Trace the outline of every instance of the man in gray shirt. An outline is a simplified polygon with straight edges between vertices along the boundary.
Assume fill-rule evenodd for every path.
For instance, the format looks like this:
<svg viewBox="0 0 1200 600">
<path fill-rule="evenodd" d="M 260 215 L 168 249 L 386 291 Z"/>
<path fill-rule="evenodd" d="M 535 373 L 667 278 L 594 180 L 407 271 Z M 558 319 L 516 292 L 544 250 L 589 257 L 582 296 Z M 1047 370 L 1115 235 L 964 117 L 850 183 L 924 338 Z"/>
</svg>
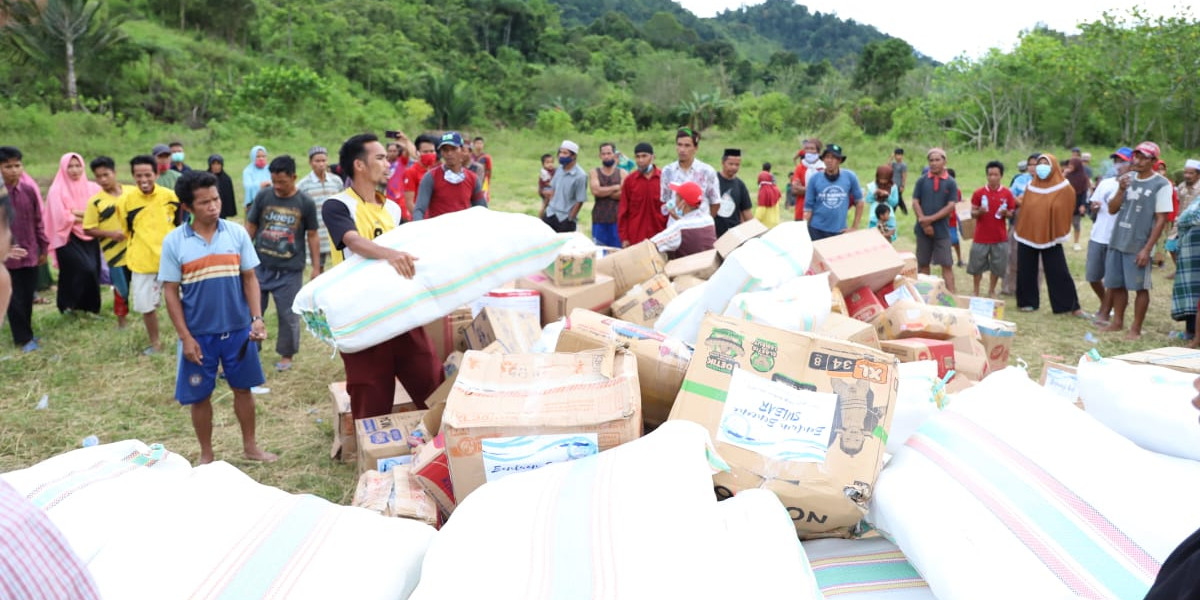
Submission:
<svg viewBox="0 0 1200 600">
<path fill-rule="evenodd" d="M 1149 291 L 1151 287 L 1151 254 L 1165 225 L 1167 216 L 1173 209 L 1171 182 L 1152 169 L 1160 154 L 1159 148 L 1154 142 L 1145 141 L 1134 148 L 1131 172 L 1118 178 L 1118 191 L 1108 203 L 1107 211 L 1116 217 L 1106 257 L 1104 287 L 1110 290 L 1114 315 L 1109 326 L 1101 331 L 1114 332 L 1122 330 L 1129 289 L 1136 292 L 1134 321 L 1124 339 L 1135 340 L 1140 338 L 1142 325 L 1149 303 Z"/>
<path fill-rule="evenodd" d="M 558 157 L 560 168 L 555 171 L 550 183 L 550 198 L 544 201 L 540 217 L 557 232 L 575 232 L 577 227 L 577 216 L 583 204 L 587 200 L 588 177 L 577 165 L 579 146 L 570 140 L 564 140 L 560 146 Z"/>
</svg>

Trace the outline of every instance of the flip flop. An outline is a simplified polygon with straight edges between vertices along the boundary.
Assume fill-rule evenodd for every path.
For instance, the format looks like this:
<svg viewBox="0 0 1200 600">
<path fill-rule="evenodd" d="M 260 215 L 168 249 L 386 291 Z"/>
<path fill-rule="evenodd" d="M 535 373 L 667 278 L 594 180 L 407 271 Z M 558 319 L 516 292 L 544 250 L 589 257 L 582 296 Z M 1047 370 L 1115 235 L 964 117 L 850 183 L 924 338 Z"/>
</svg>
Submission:
<svg viewBox="0 0 1200 600">
<path fill-rule="evenodd" d="M 278 372 L 282 372 L 290 370 L 292 367 L 293 363 L 276 362 L 274 365 L 275 370 Z"/>
</svg>

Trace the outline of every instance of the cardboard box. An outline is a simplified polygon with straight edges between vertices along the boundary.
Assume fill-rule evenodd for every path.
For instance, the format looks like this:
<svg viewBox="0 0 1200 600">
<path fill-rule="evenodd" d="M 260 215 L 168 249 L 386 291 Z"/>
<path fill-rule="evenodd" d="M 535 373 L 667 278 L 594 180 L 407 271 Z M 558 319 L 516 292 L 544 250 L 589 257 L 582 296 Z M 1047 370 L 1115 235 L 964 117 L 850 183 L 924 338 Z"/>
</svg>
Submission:
<svg viewBox="0 0 1200 600">
<path fill-rule="evenodd" d="M 1136 364 L 1148 364 L 1165 367 L 1184 372 L 1200 374 L 1200 351 L 1183 347 L 1164 347 L 1156 349 L 1127 354 L 1114 357 L 1115 359 Z"/>
<path fill-rule="evenodd" d="M 623 296 L 634 286 L 651 278 L 655 275 L 665 272 L 666 260 L 651 240 L 644 241 L 602 258 L 596 264 L 596 271 L 613 278 L 615 286 L 613 298 Z"/>
<path fill-rule="evenodd" d="M 960 240 L 973 240 L 976 223 L 971 214 L 971 204 L 968 200 L 955 203 L 955 211 L 958 219 Z"/>
<path fill-rule="evenodd" d="M 887 340 L 879 342 L 881 349 L 894 355 L 902 362 L 913 362 L 925 360 L 931 360 L 937 362 L 939 378 L 944 378 L 950 371 L 955 370 L 955 353 L 953 343 L 945 340 L 938 340 L 917 337 L 898 340 Z"/>
<path fill-rule="evenodd" d="M 488 307 L 482 310 L 472 322 L 466 334 L 468 348 L 475 350 L 481 350 L 498 341 L 504 351 L 510 353 L 519 353 L 528 352 L 541 336 L 541 323 L 538 317 L 521 311 Z"/>
<path fill-rule="evenodd" d="M 358 454 L 358 469 L 359 473 L 371 470 L 386 472 L 390 466 L 386 459 L 411 455 L 410 438 L 412 431 L 422 421 L 426 411 L 407 412 L 356 420 L 355 425 L 357 434 Z"/>
<path fill-rule="evenodd" d="M 844 295 L 837 287 L 831 289 L 831 313 L 838 314 L 849 316 L 849 310 L 846 303 Z"/>
<path fill-rule="evenodd" d="M 570 315 L 559 337 L 556 351 L 570 353 L 616 345 L 627 347 L 636 357 L 644 423 L 649 428 L 657 427 L 666 421 L 684 380 L 685 373 L 693 355 L 692 349 L 680 340 L 666 336 L 652 329 L 577 308 Z"/>
<path fill-rule="evenodd" d="M 890 340 L 917 337 L 954 341 L 957 351 L 972 351 L 969 341 L 979 342 L 979 333 L 972 315 L 967 310 L 918 303 L 905 300 L 901 300 L 888 308 L 876 323 L 878 334 L 881 340 Z"/>
<path fill-rule="evenodd" d="M 966 340 L 960 337 L 955 343 L 955 378 L 966 378 L 976 382 L 982 381 L 991 371 L 987 353 L 981 342 L 977 340 Z"/>
<path fill-rule="evenodd" d="M 688 275 L 705 280 L 709 279 L 720 266 L 719 256 L 716 250 L 712 249 L 672 260 L 665 265 L 665 274 L 672 279 Z"/>
<path fill-rule="evenodd" d="M 518 472 L 592 455 L 638 438 L 642 432 L 642 413 L 635 355 L 612 347 L 573 354 L 508 355 L 500 356 L 468 351 L 443 415 L 442 427 L 455 497 L 460 503 L 482 484 Z"/>
<path fill-rule="evenodd" d="M 736 249 L 751 239 L 762 236 L 770 229 L 756 219 L 750 219 L 728 230 L 716 241 L 714 248 L 722 259 L 726 258 Z"/>
<path fill-rule="evenodd" d="M 878 295 L 886 308 L 902 300 L 906 300 L 918 303 L 924 303 L 924 300 L 914 284 L 914 281 L 899 275 L 889 288 L 885 286 Z"/>
<path fill-rule="evenodd" d="M 966 309 L 978 317 L 982 317 L 996 319 L 1004 319 L 1005 300 L 1001 299 L 997 299 L 960 295 L 954 297 L 958 308 Z"/>
<path fill-rule="evenodd" d="M 595 281 L 595 270 L 596 252 L 594 248 L 584 252 L 566 252 L 560 253 L 553 263 L 546 268 L 544 272 L 550 281 L 559 286 L 567 286 L 587 284 Z"/>
<path fill-rule="evenodd" d="M 837 313 L 831 313 L 814 331 L 814 333 L 827 337 L 849 341 L 876 349 L 880 349 L 880 342 L 874 325 Z"/>
<path fill-rule="evenodd" d="M 663 274 L 659 274 L 647 281 L 634 287 L 623 297 L 613 302 L 612 309 L 613 316 L 619 319 L 645 326 L 652 327 L 668 304 L 677 297 L 677 293 L 670 280 Z"/>
<path fill-rule="evenodd" d="M 333 415 L 334 437 L 329 458 L 348 463 L 357 461 L 358 451 L 357 436 L 354 419 L 352 414 L 350 397 L 346 390 L 346 381 L 330 383 L 328 387 L 333 408 Z M 397 413 L 417 411 L 418 407 L 413 402 L 401 383 L 397 379 L 395 390 L 392 410 L 393 414 Z"/>
<path fill-rule="evenodd" d="M 615 297 L 615 279 L 605 275 L 597 275 L 595 283 L 576 286 L 564 287 L 556 286 L 540 273 L 519 280 L 519 284 L 537 290 L 541 295 L 541 323 L 545 325 L 556 321 L 568 315 L 576 308 L 582 308 L 602 313 L 609 310 Z"/>
<path fill-rule="evenodd" d="M 1012 347 L 1017 331 L 1017 325 L 1014 323 L 986 317 L 974 316 L 982 344 L 987 357 L 990 372 L 998 371 L 1008 366 Z"/>
<path fill-rule="evenodd" d="M 900 252 L 899 255 L 902 261 L 903 266 L 900 275 L 907 278 L 916 279 L 918 275 L 918 262 L 915 253 L 911 252 Z"/>
<path fill-rule="evenodd" d="M 450 474 L 444 436 L 440 434 L 435 436 L 432 440 L 416 449 L 417 453 L 413 460 L 412 470 L 420 486 L 437 505 L 443 521 L 448 518 L 456 506 L 456 502 Z"/>
<path fill-rule="evenodd" d="M 438 526 L 438 507 L 422 488 L 412 470 L 411 465 L 399 465 L 383 473 L 372 470 L 366 471 L 360 475 L 351 505 L 368 509 L 385 516 L 405 518 L 421 521 L 431 526 Z"/>
<path fill-rule="evenodd" d="M 814 273 L 829 272 L 831 285 L 848 294 L 864 286 L 876 291 L 892 281 L 903 268 L 903 263 L 893 246 L 875 228 L 850 232 L 813 242 L 813 255 L 811 268 Z"/>
<path fill-rule="evenodd" d="M 937 276 L 921 274 L 912 283 L 917 292 L 925 303 L 933 305 L 958 308 L 958 304 L 954 296 L 949 293 L 942 278 Z"/>
<path fill-rule="evenodd" d="M 541 296 L 537 290 L 511 288 L 507 287 L 493 290 L 471 303 L 472 319 L 476 317 L 486 307 L 515 310 L 536 316 L 541 314 Z"/>
<path fill-rule="evenodd" d="M 1086 409 L 1078 393 L 1077 367 L 1048 361 L 1045 361 L 1043 365 L 1042 373 L 1039 381 L 1040 385 L 1048 389 L 1055 394 L 1073 403 L 1080 409 Z"/>
<path fill-rule="evenodd" d="M 845 301 L 850 317 L 865 322 L 870 323 L 883 314 L 885 308 L 883 304 L 869 288 L 865 286 L 845 296 Z"/>
<path fill-rule="evenodd" d="M 706 281 L 692 275 L 683 275 L 673 280 L 672 283 L 677 295 L 682 294 L 689 289 L 705 282 Z"/>
<path fill-rule="evenodd" d="M 466 339 L 466 332 L 474 317 L 470 306 L 464 306 L 459 308 L 442 318 L 427 324 L 423 327 L 431 341 L 439 360 L 443 361 L 454 352 L 463 352 L 467 350 Z"/>
<path fill-rule="evenodd" d="M 701 324 L 696 358 L 690 363 L 684 383 L 670 418 L 691 420 L 707 427 L 715 440 L 717 451 L 732 468 L 714 476 L 718 497 L 727 497 L 747 489 L 769 489 L 781 499 L 801 537 L 849 535 L 865 514 L 883 458 L 886 432 L 890 427 L 898 383 L 898 364 L 895 357 L 873 348 L 809 334 L 788 332 L 709 313 Z"/>
</svg>

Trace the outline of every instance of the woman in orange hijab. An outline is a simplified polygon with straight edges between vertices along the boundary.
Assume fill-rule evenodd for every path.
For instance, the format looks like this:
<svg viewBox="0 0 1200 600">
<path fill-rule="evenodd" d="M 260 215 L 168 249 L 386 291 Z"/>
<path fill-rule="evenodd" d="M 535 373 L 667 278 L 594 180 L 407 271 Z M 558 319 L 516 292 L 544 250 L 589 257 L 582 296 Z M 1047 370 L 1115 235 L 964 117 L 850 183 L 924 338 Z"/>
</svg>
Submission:
<svg viewBox="0 0 1200 600">
<path fill-rule="evenodd" d="M 1069 239 L 1076 202 L 1076 193 L 1064 176 L 1055 157 L 1049 154 L 1042 154 L 1037 160 L 1034 176 L 1018 205 L 1021 212 L 1015 228 L 1015 236 L 1018 243 L 1016 295 L 1019 308 L 1024 312 L 1032 312 L 1039 308 L 1038 263 L 1040 259 L 1044 271 L 1052 310 L 1055 314 L 1070 313 L 1082 316 L 1073 279 L 1066 261 L 1062 243 Z"/>
</svg>

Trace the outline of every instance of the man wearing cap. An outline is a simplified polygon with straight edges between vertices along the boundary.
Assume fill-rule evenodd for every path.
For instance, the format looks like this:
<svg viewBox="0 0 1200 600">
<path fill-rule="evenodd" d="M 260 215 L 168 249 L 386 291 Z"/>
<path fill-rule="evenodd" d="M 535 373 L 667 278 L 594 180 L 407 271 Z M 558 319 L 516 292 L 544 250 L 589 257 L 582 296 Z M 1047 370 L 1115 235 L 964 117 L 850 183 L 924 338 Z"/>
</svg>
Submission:
<svg viewBox="0 0 1200 600">
<path fill-rule="evenodd" d="M 589 187 L 594 197 L 592 213 L 592 237 L 598 245 L 619 248 L 621 243 L 618 224 L 621 183 L 626 174 L 617 167 L 617 159 L 615 151 L 615 145 L 606 141 L 599 146 L 599 156 L 602 166 L 594 168 L 589 175 Z"/>
<path fill-rule="evenodd" d="M 719 207 L 714 216 L 717 237 L 722 236 L 727 231 L 745 221 L 752 219 L 754 207 L 747 186 L 737 177 L 741 164 L 741 150 L 736 148 L 729 148 L 724 151 L 721 166 L 721 171 L 718 175 L 719 188 L 721 195 Z"/>
<path fill-rule="evenodd" d="M 947 290 L 953 295 L 956 291 L 954 279 L 949 220 L 959 196 L 957 184 L 954 178 L 950 177 L 946 169 L 947 155 L 942 148 L 932 148 L 927 154 L 929 171 L 914 183 L 912 207 L 918 220 L 914 228 L 916 239 L 916 253 L 919 273 L 928 274 L 932 264 L 942 265 L 942 274 Z"/>
<path fill-rule="evenodd" d="M 664 209 L 668 214 L 670 222 L 665 229 L 651 238 L 660 252 L 666 253 L 671 260 L 712 249 L 717 238 L 713 219 L 709 211 L 703 209 L 703 191 L 697 183 L 688 181 L 680 184 L 669 184 L 674 193 L 673 197 L 664 204 Z"/>
<path fill-rule="evenodd" d="M 858 229 L 861 223 L 864 204 L 864 195 L 857 177 L 855 173 L 842 167 L 846 157 L 840 145 L 831 143 L 825 147 L 820 156 L 825 168 L 823 172 L 814 174 L 809 177 L 805 192 L 806 198 L 804 219 L 807 223 L 811 239 L 815 241 L 841 234 L 852 229 Z M 856 208 L 852 228 L 846 228 L 846 219 L 851 203 Z"/>
<path fill-rule="evenodd" d="M 468 157 L 461 134 L 454 131 L 444 133 L 438 143 L 438 149 L 442 155 L 443 162 L 429 170 L 421 179 L 416 196 L 413 219 L 420 220 L 467 209 L 473 206 L 486 206 L 482 189 L 482 183 L 475 173 L 465 168 L 465 163 Z"/>
<path fill-rule="evenodd" d="M 579 147 L 574 141 L 564 140 L 560 146 L 558 153 L 559 168 L 555 171 L 550 183 L 549 199 L 543 201 L 543 207 L 540 217 L 557 232 L 575 232 L 577 216 L 587 197 L 588 177 L 577 165 Z"/>
<path fill-rule="evenodd" d="M 1089 199 L 1090 209 L 1096 211 L 1096 217 L 1090 233 L 1085 270 L 1085 278 L 1100 301 L 1100 306 L 1096 313 L 1095 322 L 1101 326 L 1109 325 L 1108 317 L 1112 306 L 1112 298 L 1103 285 L 1109 243 L 1111 239 L 1116 219 L 1114 215 L 1108 211 L 1108 205 L 1118 191 L 1118 178 L 1128 171 L 1132 157 L 1132 150 L 1127 147 L 1120 147 L 1110 155 L 1115 168 L 1113 176 L 1103 179 L 1098 183 Z"/>
<path fill-rule="evenodd" d="M 1104 285 L 1111 291 L 1114 316 L 1110 325 L 1102 330 L 1108 332 L 1122 331 L 1124 324 L 1124 316 L 1130 290 L 1135 290 L 1134 321 L 1124 339 L 1131 340 L 1140 339 L 1142 326 L 1149 303 L 1149 291 L 1151 287 L 1151 258 L 1154 247 L 1165 226 L 1167 217 L 1173 207 L 1171 182 L 1154 171 L 1153 167 L 1160 154 L 1159 147 L 1154 142 L 1146 141 L 1138 145 L 1132 153 L 1132 172 L 1118 178 L 1118 190 L 1108 204 L 1108 212 L 1116 217 L 1106 259 Z"/>
<path fill-rule="evenodd" d="M 308 151 L 307 155 L 311 171 L 297 183 L 298 189 L 312 200 L 315 206 L 317 216 L 319 245 L 319 265 L 322 270 L 326 267 L 330 253 L 330 240 L 324 222 L 322 214 L 322 208 L 326 199 L 344 190 L 344 182 L 328 170 L 328 152 L 326 148 L 321 146 L 313 146 Z M 313 256 L 309 259 L 314 265 L 318 262 L 317 257 Z"/>
<path fill-rule="evenodd" d="M 635 147 L 635 171 L 622 181 L 620 201 L 618 212 L 618 231 L 621 241 L 621 248 L 642 242 L 664 229 L 667 223 L 667 216 L 662 212 L 661 191 L 661 172 L 654 164 L 654 151 L 652 145 L 646 142 L 640 142 Z"/>
<path fill-rule="evenodd" d="M 696 183 L 703 191 L 702 200 L 712 216 L 716 214 L 720 203 L 720 189 L 716 171 L 710 166 L 695 158 L 700 140 L 700 133 L 686 127 L 677 130 L 676 143 L 677 161 L 673 162 L 662 170 L 660 196 L 663 203 L 669 202 L 674 196 L 674 192 L 669 185 L 673 183 L 679 184 L 689 181 Z M 668 223 L 672 218 L 668 217 Z"/>
<path fill-rule="evenodd" d="M 152 154 L 156 161 L 156 171 L 157 175 L 156 184 L 173 191 L 175 184 L 181 175 L 180 171 L 172 170 L 172 152 L 169 146 L 162 144 L 158 144 L 153 147 Z"/>
</svg>

